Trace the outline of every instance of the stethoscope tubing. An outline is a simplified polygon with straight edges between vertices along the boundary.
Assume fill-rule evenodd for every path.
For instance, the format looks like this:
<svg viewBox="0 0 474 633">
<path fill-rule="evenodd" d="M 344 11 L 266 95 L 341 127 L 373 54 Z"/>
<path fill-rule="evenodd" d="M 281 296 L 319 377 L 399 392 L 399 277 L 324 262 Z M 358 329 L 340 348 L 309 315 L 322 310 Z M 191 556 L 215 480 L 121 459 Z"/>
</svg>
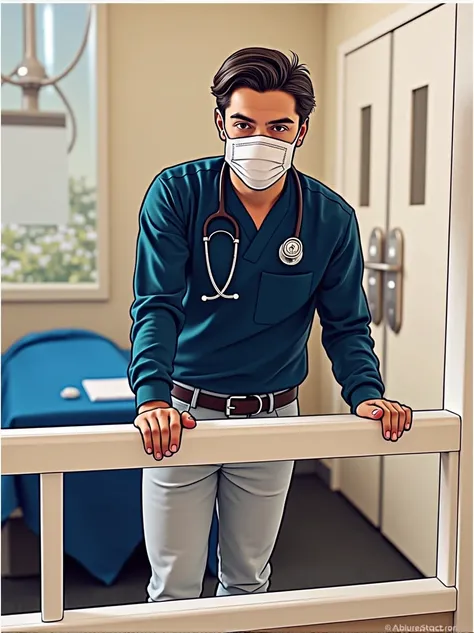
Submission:
<svg viewBox="0 0 474 633">
<path fill-rule="evenodd" d="M 226 212 L 224 195 L 225 177 L 226 169 L 228 166 L 225 162 L 220 172 L 219 183 L 219 203 L 218 210 L 207 218 L 203 226 L 203 239 L 205 255 L 206 267 L 209 279 L 216 293 L 213 297 L 204 295 L 201 297 L 202 301 L 210 301 L 218 298 L 231 299 L 239 299 L 239 294 L 226 295 L 225 294 L 231 283 L 233 278 L 236 266 L 240 239 L 240 228 L 236 219 Z M 234 247 L 232 262 L 230 271 L 226 282 L 223 288 L 219 289 L 214 278 L 211 267 L 209 253 L 209 244 L 213 236 L 220 233 L 228 235 L 232 240 Z M 289 265 L 293 265 L 301 260 L 302 254 L 302 246 L 300 238 L 303 212 L 303 201 L 302 190 L 300 180 L 296 170 L 293 166 L 292 169 L 297 185 L 298 202 L 297 205 L 297 218 L 294 235 L 293 237 L 287 239 L 280 247 L 280 258 L 282 262 Z M 234 234 L 222 229 L 217 230 L 209 234 L 209 226 L 211 222 L 218 219 L 222 219 L 230 222 L 234 230 Z M 284 256 L 285 245 L 292 241 L 298 245 L 298 259 L 292 259 L 291 255 Z"/>
</svg>

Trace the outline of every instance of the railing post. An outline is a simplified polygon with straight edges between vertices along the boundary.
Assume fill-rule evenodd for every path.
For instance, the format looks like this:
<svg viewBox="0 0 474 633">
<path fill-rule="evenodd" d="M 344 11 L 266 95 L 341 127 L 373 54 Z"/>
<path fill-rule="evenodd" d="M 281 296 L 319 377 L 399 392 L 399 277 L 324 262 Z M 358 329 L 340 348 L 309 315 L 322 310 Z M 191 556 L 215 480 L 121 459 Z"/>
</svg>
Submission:
<svg viewBox="0 0 474 633">
<path fill-rule="evenodd" d="M 445 452 L 440 454 L 440 483 L 439 506 L 438 544 L 437 561 L 437 577 L 445 586 L 454 587 L 456 578 L 457 538 L 458 515 L 459 499 L 458 501 L 459 487 L 459 452 Z"/>
<path fill-rule="evenodd" d="M 41 569 L 41 617 L 43 622 L 57 622 L 62 620 L 64 615 L 64 589 L 63 566 L 63 473 L 40 474 L 40 507 Z"/>
</svg>

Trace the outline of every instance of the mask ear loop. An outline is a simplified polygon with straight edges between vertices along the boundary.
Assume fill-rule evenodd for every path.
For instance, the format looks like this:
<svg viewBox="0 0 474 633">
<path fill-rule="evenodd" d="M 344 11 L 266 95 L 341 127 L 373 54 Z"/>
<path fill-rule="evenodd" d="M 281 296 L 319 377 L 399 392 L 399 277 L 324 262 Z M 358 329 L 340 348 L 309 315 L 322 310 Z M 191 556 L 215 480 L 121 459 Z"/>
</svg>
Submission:
<svg viewBox="0 0 474 633">
<path fill-rule="evenodd" d="M 302 128 L 304 124 L 302 124 L 298 129 L 297 134 L 293 143 L 292 142 L 292 146 L 296 149 L 298 148 L 298 143 L 301 131 Z"/>
<path fill-rule="evenodd" d="M 225 141 L 229 139 L 231 137 L 229 137 L 225 128 L 225 121 L 224 116 L 216 106 L 215 111 L 215 113 L 217 113 L 221 116 L 223 125 L 223 129 L 221 131 L 220 136 L 221 140 Z"/>
<path fill-rule="evenodd" d="M 302 127 L 307 123 L 309 124 L 309 117 L 307 117 L 303 123 L 299 126 L 295 141 L 295 145 L 296 149 L 298 147 L 297 144 L 300 139 L 299 139 Z"/>
</svg>

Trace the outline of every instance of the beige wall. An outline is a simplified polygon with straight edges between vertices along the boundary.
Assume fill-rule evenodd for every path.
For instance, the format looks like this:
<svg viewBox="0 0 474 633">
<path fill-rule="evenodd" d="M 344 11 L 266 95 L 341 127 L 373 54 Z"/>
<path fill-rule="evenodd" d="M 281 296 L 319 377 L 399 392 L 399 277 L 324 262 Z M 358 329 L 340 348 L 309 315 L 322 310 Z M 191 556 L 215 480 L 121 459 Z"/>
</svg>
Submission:
<svg viewBox="0 0 474 633">
<path fill-rule="evenodd" d="M 138 210 L 145 190 L 156 173 L 167 166 L 202 156 L 219 154 L 223 148 L 216 136 L 213 120 L 214 101 L 208 90 L 214 73 L 227 55 L 240 47 L 258 45 L 296 51 L 311 70 L 318 104 L 306 142 L 297 155 L 296 163 L 299 169 L 333 185 L 335 151 L 337 86 L 336 65 L 338 45 L 403 5 L 363 4 L 335 4 L 251 5 L 221 4 L 210 5 L 136 4 L 109 4 L 106 9 L 108 13 L 108 67 L 109 113 L 107 122 L 109 134 L 110 247 L 111 293 L 109 301 L 101 303 L 24 303 L 3 305 L 2 350 L 29 331 L 61 327 L 92 328 L 110 337 L 124 347 L 129 342 L 129 313 Z M 319 345 L 320 329 L 315 325 L 310 345 L 310 376 L 303 388 L 302 409 L 304 413 L 329 411 L 331 407 L 330 393 L 333 380 L 327 360 Z"/>
</svg>

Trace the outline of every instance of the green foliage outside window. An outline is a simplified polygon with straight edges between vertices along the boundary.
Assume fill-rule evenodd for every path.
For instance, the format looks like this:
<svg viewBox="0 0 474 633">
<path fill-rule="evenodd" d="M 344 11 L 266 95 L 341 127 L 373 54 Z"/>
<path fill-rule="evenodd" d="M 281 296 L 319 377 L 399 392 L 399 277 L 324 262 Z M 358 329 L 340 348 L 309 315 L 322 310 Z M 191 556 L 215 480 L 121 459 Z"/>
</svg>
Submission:
<svg viewBox="0 0 474 633">
<path fill-rule="evenodd" d="M 10 225 L 2 226 L 2 283 L 65 283 L 76 284 L 97 282 L 97 234 L 96 193 L 95 188 L 88 186 L 84 180 L 71 178 L 69 182 L 70 222 L 65 226 L 28 226 Z"/>
</svg>

